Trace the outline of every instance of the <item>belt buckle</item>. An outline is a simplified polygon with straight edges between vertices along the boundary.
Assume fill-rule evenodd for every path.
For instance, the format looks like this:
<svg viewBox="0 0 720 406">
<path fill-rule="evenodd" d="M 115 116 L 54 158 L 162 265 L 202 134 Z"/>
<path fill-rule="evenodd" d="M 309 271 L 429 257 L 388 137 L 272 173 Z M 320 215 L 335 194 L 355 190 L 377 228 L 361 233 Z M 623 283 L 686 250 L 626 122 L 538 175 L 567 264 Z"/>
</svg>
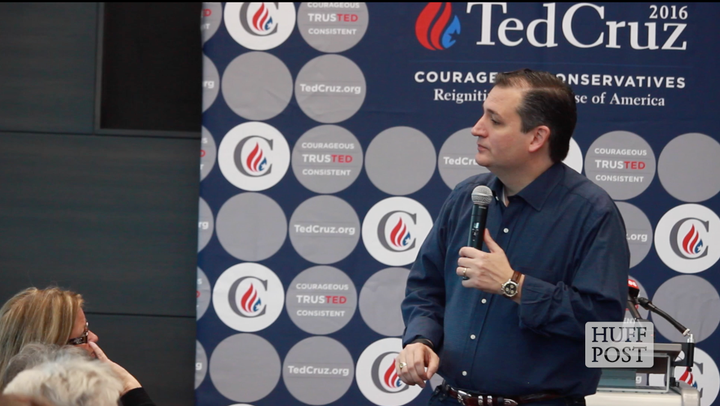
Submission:
<svg viewBox="0 0 720 406">
<path fill-rule="evenodd" d="M 466 398 L 470 397 L 470 394 L 466 392 L 459 389 L 455 392 L 457 392 L 457 399 L 459 403 L 464 405 L 465 404 L 464 401 Z"/>
</svg>

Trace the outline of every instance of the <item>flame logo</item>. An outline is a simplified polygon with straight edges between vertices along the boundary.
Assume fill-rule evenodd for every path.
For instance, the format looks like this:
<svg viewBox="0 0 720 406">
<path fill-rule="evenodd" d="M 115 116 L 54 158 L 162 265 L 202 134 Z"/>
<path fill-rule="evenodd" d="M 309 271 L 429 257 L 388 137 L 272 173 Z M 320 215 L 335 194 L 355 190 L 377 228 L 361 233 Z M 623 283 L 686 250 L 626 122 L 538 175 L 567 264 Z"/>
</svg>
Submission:
<svg viewBox="0 0 720 406">
<path fill-rule="evenodd" d="M 394 363 L 393 361 L 385 371 L 382 382 L 389 389 L 396 389 L 401 388 L 404 384 L 397 374 Z"/>
<path fill-rule="evenodd" d="M 261 299 L 259 297 L 258 291 L 252 283 L 246 291 L 242 296 L 241 300 L 240 307 L 243 311 L 249 314 L 255 313 L 259 310 L 262 303 Z"/>
<path fill-rule="evenodd" d="M 691 228 L 685 236 L 682 241 L 682 248 L 687 254 L 694 255 L 700 253 L 703 246 L 703 242 L 698 231 L 695 227 L 695 225 L 692 225 Z"/>
<path fill-rule="evenodd" d="M 697 388 L 697 383 L 694 379 L 694 377 L 689 367 L 687 367 L 684 372 L 679 379 L 684 382 L 693 387 Z"/>
<path fill-rule="evenodd" d="M 411 235 L 406 225 L 400 217 L 397 223 L 393 228 L 390 234 L 390 243 L 394 246 L 400 248 L 407 246 L 411 239 Z"/>
<path fill-rule="evenodd" d="M 263 171 L 267 166 L 267 159 L 263 151 L 257 142 L 255 146 L 245 160 L 245 164 L 249 171 L 255 173 L 259 173 Z"/>
<path fill-rule="evenodd" d="M 260 8 L 256 11 L 252 17 L 252 25 L 254 29 L 260 32 L 265 32 L 269 31 L 272 25 L 273 20 L 267 7 L 262 2 Z"/>
<path fill-rule="evenodd" d="M 457 35 L 461 33 L 461 26 L 458 17 L 452 14 L 452 3 L 448 2 L 430 2 L 422 11 L 416 21 L 415 32 L 418 40 L 422 46 L 430 50 L 443 50 L 448 48 L 455 44 Z M 453 18 L 451 23 L 450 18 Z"/>
</svg>

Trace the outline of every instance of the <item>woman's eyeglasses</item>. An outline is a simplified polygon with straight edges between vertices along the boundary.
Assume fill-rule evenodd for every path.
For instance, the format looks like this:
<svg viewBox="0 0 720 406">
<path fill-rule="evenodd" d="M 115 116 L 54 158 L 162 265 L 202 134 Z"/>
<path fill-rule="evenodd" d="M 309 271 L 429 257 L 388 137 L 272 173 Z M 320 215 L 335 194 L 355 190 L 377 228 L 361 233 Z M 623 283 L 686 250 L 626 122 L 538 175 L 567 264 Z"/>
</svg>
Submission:
<svg viewBox="0 0 720 406">
<path fill-rule="evenodd" d="M 85 325 L 84 330 L 81 336 L 76 338 L 72 338 L 68 340 L 68 345 L 76 345 L 87 344 L 88 342 L 89 329 L 88 328 L 88 322 L 86 322 Z"/>
</svg>

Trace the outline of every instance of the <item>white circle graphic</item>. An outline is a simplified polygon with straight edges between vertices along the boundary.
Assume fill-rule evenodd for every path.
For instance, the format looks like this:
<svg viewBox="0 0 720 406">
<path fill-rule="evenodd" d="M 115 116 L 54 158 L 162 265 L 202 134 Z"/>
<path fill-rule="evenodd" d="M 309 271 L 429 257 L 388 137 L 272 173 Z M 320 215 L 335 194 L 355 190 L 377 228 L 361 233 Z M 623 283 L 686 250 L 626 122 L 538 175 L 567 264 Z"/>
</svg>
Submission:
<svg viewBox="0 0 720 406">
<path fill-rule="evenodd" d="M 232 38 L 241 45 L 252 50 L 266 50 L 274 48 L 285 42 L 295 28 L 296 16 L 295 8 L 292 2 L 282 3 L 265 2 L 257 3 L 240 2 L 242 3 L 227 3 L 225 7 L 224 18 L 227 29 Z"/>
<path fill-rule="evenodd" d="M 218 316 L 227 326 L 241 332 L 256 332 L 269 326 L 277 319 L 284 307 L 284 290 L 281 282 L 277 275 L 265 266 L 253 263 L 242 263 L 229 268 L 218 278 L 213 291 L 213 305 Z"/>
<path fill-rule="evenodd" d="M 693 204 L 685 204 L 674 208 L 667 212 L 659 221 L 655 233 L 655 247 L 659 257 L 669 268 L 682 273 L 696 273 L 704 271 L 714 265 L 720 258 L 720 247 L 712 245 L 720 245 L 720 218 L 711 210 L 701 205 Z"/>
<path fill-rule="evenodd" d="M 574 138 L 571 138 L 570 141 L 568 154 L 563 161 L 565 164 L 582 175 L 583 163 L 584 162 L 581 150 Z"/>
<path fill-rule="evenodd" d="M 693 364 L 692 370 L 688 371 L 687 366 L 675 367 L 673 375 L 676 379 L 696 388 L 700 393 L 700 400 L 701 406 L 711 406 L 717 397 L 720 387 L 720 374 L 717 365 L 709 355 L 704 351 L 696 347 L 694 351 Z"/>
<path fill-rule="evenodd" d="M 398 338 L 385 338 L 373 343 L 365 349 L 358 359 L 356 370 L 356 378 L 359 389 L 367 399 L 376 404 L 386 406 L 399 406 L 409 403 L 419 395 L 423 388 L 416 385 L 409 386 L 402 382 L 395 371 L 395 359 L 402 349 L 402 340 Z"/>
<path fill-rule="evenodd" d="M 367 214 L 362 225 L 362 238 L 366 248 L 375 259 L 384 264 L 392 266 L 401 266 L 406 265 L 414 261 L 423 242 L 432 227 L 432 219 L 428 211 L 423 205 L 412 199 L 404 197 L 392 197 L 383 200 L 374 205 Z"/>
<path fill-rule="evenodd" d="M 284 136 L 275 128 L 267 124 L 259 122 L 246 122 L 235 127 L 228 132 L 221 142 L 218 153 L 218 163 L 221 171 L 227 180 L 238 188 L 250 191 L 258 191 L 267 189 L 278 183 L 284 176 L 290 166 L 290 149 Z"/>
</svg>

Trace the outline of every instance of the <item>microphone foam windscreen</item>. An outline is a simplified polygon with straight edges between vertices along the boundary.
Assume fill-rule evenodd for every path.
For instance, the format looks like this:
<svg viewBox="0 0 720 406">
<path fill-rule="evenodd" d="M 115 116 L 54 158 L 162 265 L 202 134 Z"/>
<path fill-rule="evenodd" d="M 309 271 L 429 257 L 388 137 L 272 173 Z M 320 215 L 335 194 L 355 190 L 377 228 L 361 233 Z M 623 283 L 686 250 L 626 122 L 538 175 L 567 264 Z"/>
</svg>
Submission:
<svg viewBox="0 0 720 406">
<path fill-rule="evenodd" d="M 474 204 L 485 207 L 489 205 L 493 198 L 491 189 L 483 184 L 479 186 L 475 187 L 472 193 L 471 197 Z"/>
</svg>

